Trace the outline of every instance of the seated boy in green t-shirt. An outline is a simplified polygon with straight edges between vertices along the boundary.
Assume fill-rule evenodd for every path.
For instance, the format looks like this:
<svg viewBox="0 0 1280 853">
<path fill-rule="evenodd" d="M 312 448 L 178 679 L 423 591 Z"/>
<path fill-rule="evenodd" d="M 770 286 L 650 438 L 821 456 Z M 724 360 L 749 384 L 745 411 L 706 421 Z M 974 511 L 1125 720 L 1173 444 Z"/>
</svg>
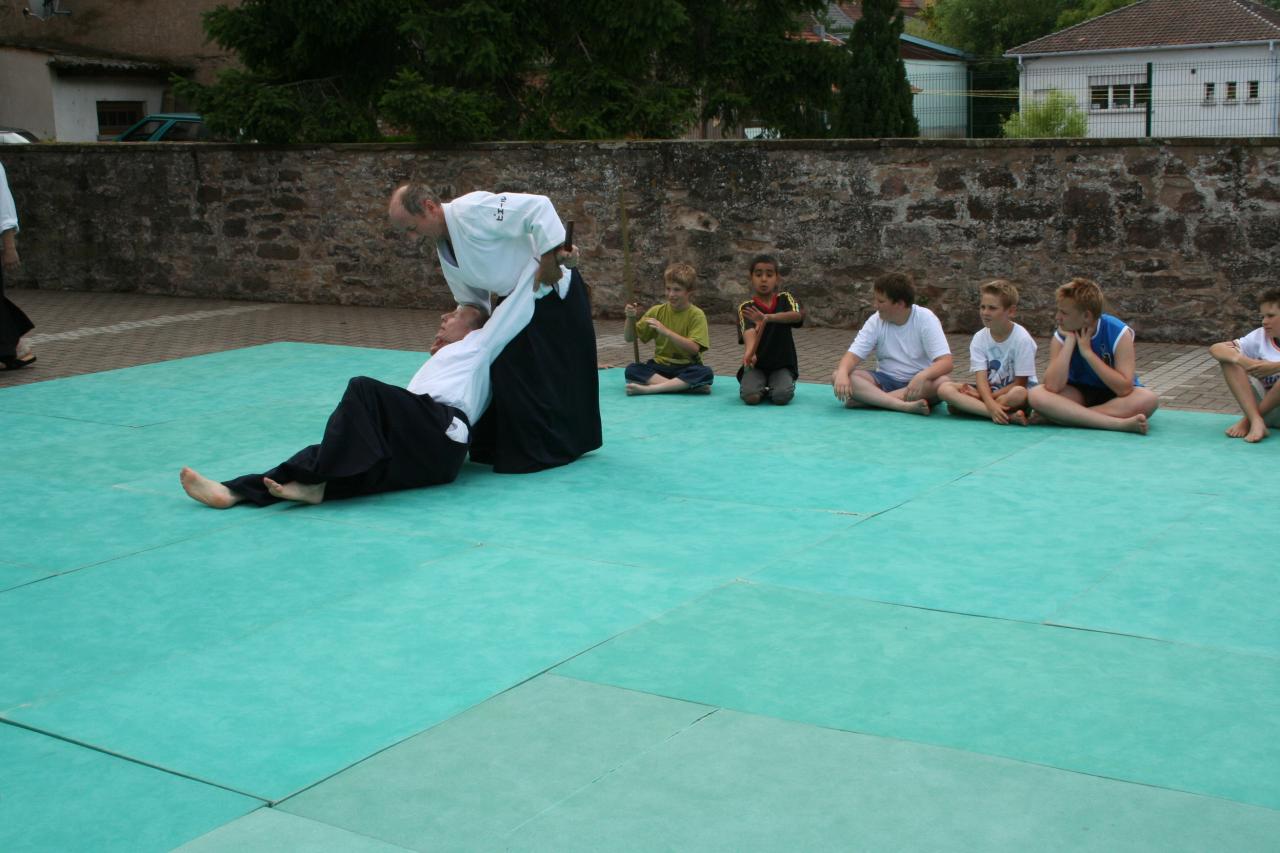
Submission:
<svg viewBox="0 0 1280 853">
<path fill-rule="evenodd" d="M 625 370 L 627 395 L 679 392 L 709 393 L 714 376 L 713 371 L 701 362 L 701 353 L 709 349 L 709 332 L 705 313 L 691 302 L 697 271 L 688 263 L 674 263 L 665 270 L 664 277 L 667 302 L 653 306 L 637 319 L 639 304 L 628 304 L 625 309 L 624 338 L 629 342 L 637 338 L 645 343 L 656 339 L 654 358 L 644 363 L 630 363 Z"/>
</svg>

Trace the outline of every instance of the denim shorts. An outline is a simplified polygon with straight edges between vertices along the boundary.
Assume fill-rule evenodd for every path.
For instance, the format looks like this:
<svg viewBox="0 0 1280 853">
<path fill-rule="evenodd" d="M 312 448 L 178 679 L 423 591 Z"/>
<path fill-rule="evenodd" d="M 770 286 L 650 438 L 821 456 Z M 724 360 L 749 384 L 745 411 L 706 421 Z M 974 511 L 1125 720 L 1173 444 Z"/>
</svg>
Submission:
<svg viewBox="0 0 1280 853">
<path fill-rule="evenodd" d="M 882 391 L 889 393 L 900 389 L 906 387 L 909 381 L 900 380 L 889 375 L 881 371 L 878 370 L 869 372 L 873 379 Z"/>
</svg>

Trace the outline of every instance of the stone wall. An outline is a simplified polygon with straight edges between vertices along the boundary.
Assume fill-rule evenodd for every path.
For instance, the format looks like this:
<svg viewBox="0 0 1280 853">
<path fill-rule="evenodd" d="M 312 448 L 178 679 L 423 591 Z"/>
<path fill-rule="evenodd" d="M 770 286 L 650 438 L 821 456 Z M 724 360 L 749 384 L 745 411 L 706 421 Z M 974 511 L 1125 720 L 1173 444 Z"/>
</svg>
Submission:
<svg viewBox="0 0 1280 853">
<path fill-rule="evenodd" d="M 624 302 L 625 241 L 639 301 L 660 300 L 662 269 L 673 260 L 691 261 L 702 275 L 696 299 L 714 320 L 727 320 L 746 291 L 746 264 L 757 251 L 779 255 L 790 288 L 817 324 L 855 326 L 870 312 L 870 281 L 886 270 L 906 270 L 915 276 L 922 298 L 953 332 L 976 329 L 976 282 L 998 275 L 1014 279 L 1024 291 L 1020 319 L 1037 334 L 1051 328 L 1054 287 L 1076 274 L 1098 278 L 1118 314 L 1134 323 L 1144 340 L 1215 341 L 1257 326 L 1255 293 L 1280 283 L 1280 144 L 1275 140 L 1201 140 L 1113 143 L 1089 140 L 1044 142 L 964 141 L 654 142 L 481 145 L 449 151 L 412 146 L 14 145 L 1 153 L 23 218 L 21 286 L 350 304 L 442 307 L 448 299 L 431 250 L 400 239 L 385 225 L 385 199 L 397 182 L 411 175 L 451 194 L 486 188 L 544 192 L 575 226 L 597 314 L 619 316 Z M 622 209 L 630 230 L 624 242 Z"/>
</svg>

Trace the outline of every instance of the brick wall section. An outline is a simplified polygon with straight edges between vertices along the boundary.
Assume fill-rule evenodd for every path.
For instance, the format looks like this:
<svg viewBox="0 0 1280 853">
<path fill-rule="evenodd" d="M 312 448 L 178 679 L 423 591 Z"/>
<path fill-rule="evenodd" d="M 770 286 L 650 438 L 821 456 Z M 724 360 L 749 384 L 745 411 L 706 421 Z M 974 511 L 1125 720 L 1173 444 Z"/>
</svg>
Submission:
<svg viewBox="0 0 1280 853">
<path fill-rule="evenodd" d="M 218 70 L 235 64 L 235 59 L 207 39 L 201 15 L 218 6 L 239 6 L 240 0 L 140 0 L 68 0 L 63 6 L 71 15 L 58 15 L 43 21 L 20 14 L 27 2 L 0 3 L 0 41 L 10 44 L 47 48 L 74 54 L 85 52 L 94 55 L 102 53 L 192 68 L 195 79 L 202 83 L 212 83 Z"/>
<path fill-rule="evenodd" d="M 1011 276 L 1023 289 L 1022 321 L 1038 334 L 1051 328 L 1054 287 L 1077 273 L 1099 279 L 1119 314 L 1135 324 L 1144 340 L 1215 341 L 1257 326 L 1254 295 L 1280 282 L 1280 147 L 1275 140 L 1011 142 L 915 141 L 512 143 L 439 150 L 411 146 L 19 145 L 2 152 L 25 227 L 20 241 L 27 267 L 17 286 L 388 306 L 445 307 L 448 298 L 432 252 L 397 239 L 385 224 L 385 200 L 399 179 L 413 175 L 451 194 L 486 188 L 544 192 L 574 221 L 597 314 L 619 316 L 624 299 L 621 203 L 627 208 L 631 265 L 641 301 L 660 299 L 662 269 L 673 260 L 689 260 L 702 274 L 697 300 L 715 320 L 726 320 L 746 291 L 746 262 L 754 252 L 774 252 L 784 261 L 787 282 L 819 325 L 857 326 L 870 310 L 870 282 L 883 271 L 907 270 L 951 332 L 976 328 L 976 282 L 992 276 Z"/>
</svg>

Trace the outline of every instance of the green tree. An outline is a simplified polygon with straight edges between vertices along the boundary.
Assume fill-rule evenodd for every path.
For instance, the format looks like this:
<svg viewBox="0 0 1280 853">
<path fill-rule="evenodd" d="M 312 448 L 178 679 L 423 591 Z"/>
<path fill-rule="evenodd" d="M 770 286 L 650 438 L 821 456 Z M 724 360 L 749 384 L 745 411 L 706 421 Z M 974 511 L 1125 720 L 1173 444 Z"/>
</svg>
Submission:
<svg viewBox="0 0 1280 853">
<path fill-rule="evenodd" d="M 833 104 L 833 88 L 847 60 L 843 47 L 826 43 L 808 43 L 788 35 L 800 30 L 802 13 L 825 10 L 826 3 L 807 0 L 762 0 L 699 2 L 687 2 L 691 26 L 676 52 L 690 64 L 690 76 L 695 82 L 701 122 L 717 120 L 727 127 L 740 127 L 749 122 L 758 123 L 785 137 L 826 136 L 828 116 Z"/>
<path fill-rule="evenodd" d="M 1027 139 L 1032 138 L 1058 138 L 1083 137 L 1087 135 L 1087 115 L 1079 106 L 1073 97 L 1056 89 L 1049 91 L 1042 100 L 1027 104 L 1023 109 L 1012 114 L 1002 125 L 1003 135 L 1007 138 Z"/>
<path fill-rule="evenodd" d="M 861 18 L 855 25 L 847 45 L 850 56 L 841 83 L 833 124 L 834 134 L 844 137 L 911 137 L 919 135 L 918 125 L 912 110 L 912 93 L 900 55 L 900 39 L 903 29 L 903 16 L 896 0 L 863 0 Z"/>
<path fill-rule="evenodd" d="M 1058 16 L 1079 5 L 1079 0 L 972 0 L 938 0 L 925 10 L 924 17 L 938 41 L 984 58 L 999 58 L 1010 48 L 1056 31 Z"/>
<path fill-rule="evenodd" d="M 1086 0 L 1078 3 L 1072 8 L 1064 10 L 1058 17 L 1055 23 L 1054 31 L 1067 28 L 1107 13 L 1132 5 L 1136 0 Z"/>
<path fill-rule="evenodd" d="M 825 5 L 817 0 L 614 0 L 399 0 L 246 0 L 238 7 L 220 7 L 206 15 L 206 29 L 215 42 L 238 55 L 244 68 L 224 73 L 213 86 L 179 83 L 179 93 L 203 112 L 216 134 L 249 136 L 263 141 L 359 141 L 379 138 L 379 126 L 401 128 L 422 141 L 447 142 L 485 139 L 651 137 L 679 135 L 698 119 L 735 126 L 748 119 L 766 121 L 790 136 L 820 128 L 838 66 L 834 48 L 789 39 L 799 15 Z"/>
<path fill-rule="evenodd" d="M 377 103 L 386 81 L 403 61 L 406 46 L 396 27 L 414 0 L 366 0 L 360 4 L 346 0 L 246 0 L 239 7 L 218 7 L 205 14 L 205 30 L 216 44 L 239 55 L 243 68 L 224 71 L 215 87 L 203 87 L 189 81 L 176 82 L 177 93 L 204 114 L 213 133 L 234 138 L 242 133 L 265 142 L 377 139 Z"/>
</svg>

